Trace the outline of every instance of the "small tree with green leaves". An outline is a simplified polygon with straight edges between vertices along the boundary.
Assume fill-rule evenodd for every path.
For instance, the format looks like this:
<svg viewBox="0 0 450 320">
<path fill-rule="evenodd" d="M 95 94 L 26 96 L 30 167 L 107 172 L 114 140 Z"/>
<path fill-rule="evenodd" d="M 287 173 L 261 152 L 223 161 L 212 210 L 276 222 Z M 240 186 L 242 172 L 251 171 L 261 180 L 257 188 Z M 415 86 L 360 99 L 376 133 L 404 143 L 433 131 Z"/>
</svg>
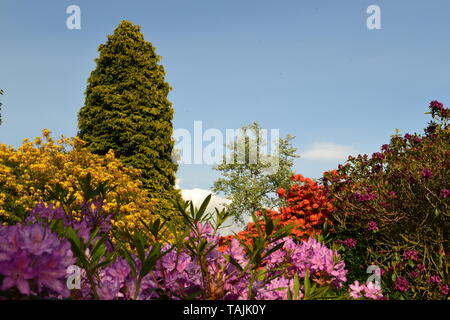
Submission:
<svg viewBox="0 0 450 320">
<path fill-rule="evenodd" d="M 228 157 L 224 155 L 223 162 L 213 168 L 220 171 L 223 177 L 216 180 L 213 188 L 214 192 L 223 192 L 231 202 L 226 209 L 232 214 L 235 221 L 243 223 L 244 218 L 262 209 L 270 209 L 280 206 L 283 200 L 275 194 L 279 187 L 289 188 L 293 171 L 294 159 L 298 157 L 295 153 L 297 149 L 291 145 L 291 141 L 294 137 L 290 135 L 279 139 L 277 146 L 277 152 L 267 153 L 261 152 L 266 149 L 267 143 L 262 130 L 258 123 L 254 123 L 241 128 L 241 134 L 231 143 L 227 147 L 230 151 Z"/>
</svg>

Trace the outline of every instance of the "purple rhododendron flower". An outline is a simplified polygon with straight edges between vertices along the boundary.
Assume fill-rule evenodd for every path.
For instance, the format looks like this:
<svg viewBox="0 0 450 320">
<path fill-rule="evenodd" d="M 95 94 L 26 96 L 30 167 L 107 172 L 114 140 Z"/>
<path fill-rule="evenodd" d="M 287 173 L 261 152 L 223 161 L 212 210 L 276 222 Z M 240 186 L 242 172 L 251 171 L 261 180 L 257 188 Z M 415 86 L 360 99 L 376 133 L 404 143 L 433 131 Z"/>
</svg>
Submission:
<svg viewBox="0 0 450 320">
<path fill-rule="evenodd" d="M 362 297 L 363 296 L 369 299 L 377 300 L 383 298 L 381 287 L 379 283 L 367 281 L 365 284 L 360 284 L 359 281 L 355 281 L 353 284 L 349 285 L 350 292 L 350 296 L 354 299 L 357 299 Z"/>
<path fill-rule="evenodd" d="M 355 200 L 359 202 L 365 202 L 373 200 L 377 197 L 376 196 L 374 193 L 369 193 L 371 192 L 364 194 L 360 194 L 362 193 L 355 192 L 354 195 Z"/>
<path fill-rule="evenodd" d="M 375 152 L 374 154 L 373 152 L 372 159 L 377 159 L 382 160 L 384 159 L 384 155 L 383 154 L 379 152 Z"/>
<path fill-rule="evenodd" d="M 370 231 L 374 231 L 378 230 L 378 223 L 374 221 L 370 221 L 368 224 L 368 230 Z"/>
<path fill-rule="evenodd" d="M 449 292 L 449 286 L 446 284 L 444 284 L 440 286 L 440 293 L 444 296 L 446 296 Z"/>
<path fill-rule="evenodd" d="M 397 290 L 401 292 L 406 292 L 409 288 L 409 284 L 408 280 L 403 277 L 398 277 L 395 282 L 394 284 L 394 288 Z"/>
<path fill-rule="evenodd" d="M 56 296 L 65 297 L 69 296 L 69 291 L 66 286 L 65 281 L 67 268 L 75 262 L 69 242 L 65 240 L 61 240 L 46 227 L 38 224 L 28 225 L 0 226 L 0 273 L 4 276 L 1 288 L 5 290 L 15 287 L 24 295 L 50 294 L 49 296 L 56 294 Z"/>
<path fill-rule="evenodd" d="M 428 178 L 427 179 L 432 177 L 432 170 L 428 168 L 424 168 L 423 170 L 422 168 L 422 175 L 424 178 Z"/>
<path fill-rule="evenodd" d="M 394 191 L 390 191 L 389 193 L 388 191 L 388 196 L 391 198 L 396 198 L 397 196 L 396 192 Z"/>
<path fill-rule="evenodd" d="M 390 152 L 392 151 L 389 146 L 388 144 L 384 144 L 381 146 L 381 150 L 384 152 Z"/>
<path fill-rule="evenodd" d="M 441 283 L 442 279 L 439 275 L 434 275 L 429 278 L 429 282 L 437 284 Z"/>
<path fill-rule="evenodd" d="M 425 266 L 423 264 L 419 264 L 418 263 L 417 268 L 419 271 L 420 272 L 422 273 L 425 272 Z"/>
<path fill-rule="evenodd" d="M 206 256 L 207 272 L 207 280 L 206 284 L 197 258 L 191 256 L 188 251 L 170 251 L 157 262 L 155 267 L 142 281 L 138 298 L 143 300 L 161 298 L 160 293 L 171 299 L 184 299 L 190 296 L 196 299 L 208 298 L 241 300 L 249 297 L 248 286 L 251 274 L 247 271 L 243 272 L 225 257 L 230 257 L 244 269 L 250 262 L 244 250 L 237 239 L 233 239 L 230 244 L 223 252 L 219 252 L 218 247 L 220 239 L 209 225 L 198 225 L 197 230 L 202 238 L 208 239 L 208 245 L 211 249 Z M 300 278 L 305 276 L 307 269 L 313 282 L 321 280 L 335 288 L 341 288 L 346 279 L 346 273 L 345 264 L 336 252 L 313 239 L 297 243 L 289 237 L 273 243 L 265 250 L 269 250 L 278 244 L 283 243 L 282 247 L 269 255 L 264 262 L 265 272 L 264 279 L 259 279 L 253 283 L 253 293 L 256 299 L 287 299 L 287 288 L 293 289 L 293 276 L 296 272 Z M 135 286 L 130 269 L 121 257 L 116 262 L 100 271 L 98 294 L 101 299 L 128 299 L 133 297 Z M 85 290 L 85 298 L 91 299 L 90 290 Z M 170 246 L 164 245 L 162 251 L 168 250 Z M 300 298 L 304 295 L 299 291 Z M 84 286 L 89 289 L 89 283 Z"/>
<path fill-rule="evenodd" d="M 360 298 L 361 297 L 361 293 L 364 291 L 365 287 L 365 285 L 364 284 L 360 285 L 359 282 L 360 281 L 355 281 L 354 284 L 349 285 L 350 291 L 350 296 L 354 299 Z"/>
<path fill-rule="evenodd" d="M 377 300 L 383 297 L 382 293 L 381 292 L 381 287 L 379 283 L 373 282 L 368 281 L 366 284 L 365 291 L 365 297 L 370 299 Z"/>
<path fill-rule="evenodd" d="M 450 197 L 450 190 L 448 189 L 443 189 L 441 192 L 441 197 L 444 198 Z"/>
<path fill-rule="evenodd" d="M 357 241 L 356 240 L 352 238 L 349 238 L 347 239 L 343 241 L 342 240 L 342 244 L 343 244 L 348 248 L 353 248 L 357 245 Z"/>
<path fill-rule="evenodd" d="M 1 289 L 6 290 L 12 287 L 17 287 L 22 294 L 27 295 L 31 295 L 30 289 L 29 280 L 35 276 L 35 272 L 31 267 L 32 262 L 30 256 L 24 251 L 19 251 L 13 256 L 11 258 L 7 263 L 3 262 L 0 266 L 0 274 L 3 274 L 5 277 L 2 284 Z"/>
<path fill-rule="evenodd" d="M 408 250 L 403 253 L 403 257 L 405 260 L 409 260 L 416 261 L 418 260 L 418 253 L 414 250 Z"/>
</svg>

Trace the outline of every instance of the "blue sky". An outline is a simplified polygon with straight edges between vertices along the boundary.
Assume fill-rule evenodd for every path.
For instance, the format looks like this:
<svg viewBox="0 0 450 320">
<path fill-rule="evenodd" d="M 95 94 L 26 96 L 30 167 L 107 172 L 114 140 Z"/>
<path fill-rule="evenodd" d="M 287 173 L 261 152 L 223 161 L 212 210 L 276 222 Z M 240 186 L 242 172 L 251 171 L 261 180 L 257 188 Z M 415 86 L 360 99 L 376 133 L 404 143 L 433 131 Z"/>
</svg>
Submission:
<svg viewBox="0 0 450 320">
<path fill-rule="evenodd" d="M 18 147 L 23 139 L 38 136 L 43 128 L 48 128 L 56 135 L 75 136 L 77 128 L 77 112 L 83 104 L 87 77 L 95 67 L 94 60 L 98 55 L 97 48 L 123 19 L 139 24 L 146 39 L 156 47 L 166 71 L 166 79 L 173 88 L 169 97 L 175 109 L 174 127 L 193 130 L 194 120 L 203 120 L 203 128 L 234 129 L 257 120 L 263 128 L 280 129 L 281 135 L 292 134 L 296 136 L 294 144 L 304 156 L 295 162 L 295 170 L 306 176 L 319 177 L 323 170 L 335 168 L 346 153 L 373 153 L 399 128 L 403 132 L 420 132 L 429 120 L 424 113 L 430 100 L 439 99 L 447 106 L 450 101 L 450 6 L 449 0 L 417 1 L 348 0 L 272 1 L 197 0 L 187 1 L 90 1 L 72 0 L 34 1 L 1 0 L 0 5 L 0 88 L 4 88 L 0 142 Z M 217 174 L 207 165 L 181 165 L 178 175 L 182 189 L 210 188 Z M 66 29 L 66 8 L 73 3 L 81 8 L 81 30 Z M 381 7 L 381 30 L 370 30 L 366 27 L 367 7 L 373 3 Z"/>
</svg>

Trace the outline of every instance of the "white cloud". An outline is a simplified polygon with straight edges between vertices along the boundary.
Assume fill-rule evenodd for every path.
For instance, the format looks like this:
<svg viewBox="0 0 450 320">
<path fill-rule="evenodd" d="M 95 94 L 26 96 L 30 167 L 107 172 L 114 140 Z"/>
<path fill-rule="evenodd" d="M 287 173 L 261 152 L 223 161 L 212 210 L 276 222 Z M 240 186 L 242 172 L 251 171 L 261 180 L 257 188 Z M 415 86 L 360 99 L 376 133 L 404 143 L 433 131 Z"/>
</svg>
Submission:
<svg viewBox="0 0 450 320">
<path fill-rule="evenodd" d="M 215 212 L 214 208 L 217 207 L 220 211 L 224 206 L 224 204 L 230 203 L 230 200 L 216 195 L 214 195 L 212 191 L 198 188 L 192 189 L 181 189 L 182 197 L 185 201 L 192 200 L 194 207 L 200 207 L 203 201 L 208 195 L 213 194 L 209 203 L 207 210 L 207 213 Z"/>
<path fill-rule="evenodd" d="M 300 153 L 301 158 L 309 160 L 347 160 L 348 156 L 358 154 L 358 152 L 353 146 L 340 145 L 332 143 L 319 143 L 315 144 L 304 152 Z"/>
<path fill-rule="evenodd" d="M 198 188 L 181 190 L 182 197 L 185 201 L 192 200 L 194 207 L 200 207 L 203 201 L 208 195 L 213 194 L 209 204 L 206 211 L 208 213 L 215 213 L 215 208 L 220 209 L 224 208 L 224 204 L 228 204 L 231 203 L 231 200 L 215 195 L 212 191 Z M 219 230 L 219 234 L 224 235 L 229 235 L 241 231 L 244 227 L 241 225 L 234 223 L 231 216 L 223 225 L 221 229 Z M 245 219 L 245 224 L 251 220 L 251 217 Z"/>
</svg>

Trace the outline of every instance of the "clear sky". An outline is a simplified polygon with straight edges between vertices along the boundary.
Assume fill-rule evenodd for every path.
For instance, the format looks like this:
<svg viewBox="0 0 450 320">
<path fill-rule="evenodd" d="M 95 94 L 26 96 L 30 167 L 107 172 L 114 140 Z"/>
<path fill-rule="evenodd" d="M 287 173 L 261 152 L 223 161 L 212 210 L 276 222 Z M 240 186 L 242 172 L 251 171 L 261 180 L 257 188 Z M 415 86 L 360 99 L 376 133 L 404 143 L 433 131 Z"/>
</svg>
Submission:
<svg viewBox="0 0 450 320">
<path fill-rule="evenodd" d="M 166 79 L 173 88 L 169 97 L 175 109 L 174 127 L 193 130 L 194 120 L 203 120 L 203 128 L 233 129 L 257 120 L 266 129 L 280 129 L 281 135 L 292 134 L 296 136 L 294 143 L 302 157 L 295 164 L 296 171 L 306 176 L 319 177 L 323 170 L 332 169 L 349 153 L 373 153 L 399 128 L 403 132 L 420 132 L 429 120 L 424 113 L 430 100 L 438 99 L 448 106 L 450 102 L 450 1 L 370 0 L 251 1 L 219 0 L 142 1 L 26 0 L 0 0 L 0 88 L 4 89 L 0 142 L 18 147 L 24 138 L 32 138 L 40 134 L 43 128 L 48 128 L 56 135 L 76 136 L 77 114 L 83 103 L 87 77 L 95 67 L 94 60 L 98 55 L 97 49 L 123 18 L 141 26 L 145 38 L 155 46 L 166 71 Z M 181 165 L 178 175 L 182 189 L 210 188 L 217 174 L 207 165 Z M 66 8 L 73 3 L 81 8 L 81 30 L 69 30 L 66 26 Z M 373 3 L 381 8 L 381 30 L 368 30 L 366 8 Z"/>
</svg>

